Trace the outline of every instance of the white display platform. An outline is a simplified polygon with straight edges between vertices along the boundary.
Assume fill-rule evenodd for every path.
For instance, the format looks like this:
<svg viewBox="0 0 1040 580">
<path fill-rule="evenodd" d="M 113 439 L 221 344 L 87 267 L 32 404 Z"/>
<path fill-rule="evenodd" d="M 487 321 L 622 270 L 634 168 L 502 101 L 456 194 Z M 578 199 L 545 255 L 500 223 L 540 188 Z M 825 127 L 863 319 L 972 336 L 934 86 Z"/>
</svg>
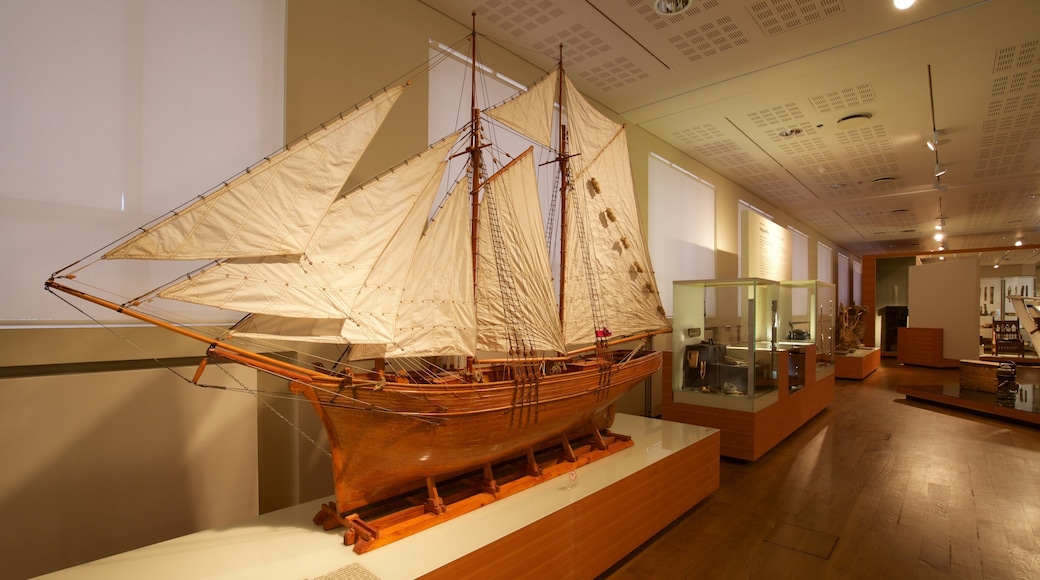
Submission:
<svg viewBox="0 0 1040 580">
<path fill-rule="evenodd" d="M 570 475 L 565 475 L 360 556 L 342 544 L 343 528 L 326 532 L 311 522 L 323 502 L 332 501 L 331 497 L 276 511 L 231 526 L 203 531 L 45 575 L 49 580 L 76 579 L 149 578 L 153 580 L 193 578 L 252 579 L 316 578 L 356 563 L 382 580 L 414 578 L 428 573 L 592 495 L 716 433 L 715 429 L 628 415 L 618 414 L 611 430 L 633 437 L 633 446 L 576 470 L 574 484 Z"/>
</svg>

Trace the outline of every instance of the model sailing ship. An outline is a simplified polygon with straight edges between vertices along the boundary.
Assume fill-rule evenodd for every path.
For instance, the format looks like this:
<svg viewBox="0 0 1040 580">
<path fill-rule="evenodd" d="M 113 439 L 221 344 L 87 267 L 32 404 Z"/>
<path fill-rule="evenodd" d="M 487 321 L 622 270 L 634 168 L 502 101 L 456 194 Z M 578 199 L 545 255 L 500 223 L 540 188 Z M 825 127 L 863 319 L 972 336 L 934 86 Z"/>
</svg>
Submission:
<svg viewBox="0 0 1040 580">
<path fill-rule="evenodd" d="M 369 182 L 342 192 L 354 166 L 404 87 L 386 89 L 218 188 L 52 276 L 45 286 L 198 340 L 209 346 L 193 381 L 198 382 L 208 361 L 237 363 L 284 378 L 314 406 L 328 434 L 339 514 L 428 484 L 432 480 L 490 464 L 547 442 L 608 427 L 616 399 L 660 368 L 661 354 L 644 350 L 649 336 L 668 327 L 637 215 L 624 128 L 596 112 L 565 77 L 562 64 L 538 83 L 497 107 L 481 112 L 473 95 L 469 125 Z M 540 209 L 532 149 L 499 168 L 484 137 L 488 123 L 500 123 L 553 150 L 560 175 L 560 290 L 555 290 Z M 206 260 L 209 264 L 172 282 L 132 298 L 109 300 L 77 280 L 85 267 L 106 260 Z M 223 333 L 205 333 L 149 313 L 149 306 L 173 299 L 243 313 L 243 319 Z M 304 362 L 304 355 L 278 356 L 288 342 L 340 344 L 340 359 Z M 433 214 L 433 205 L 450 157 L 467 155 L 470 168 Z"/>
</svg>

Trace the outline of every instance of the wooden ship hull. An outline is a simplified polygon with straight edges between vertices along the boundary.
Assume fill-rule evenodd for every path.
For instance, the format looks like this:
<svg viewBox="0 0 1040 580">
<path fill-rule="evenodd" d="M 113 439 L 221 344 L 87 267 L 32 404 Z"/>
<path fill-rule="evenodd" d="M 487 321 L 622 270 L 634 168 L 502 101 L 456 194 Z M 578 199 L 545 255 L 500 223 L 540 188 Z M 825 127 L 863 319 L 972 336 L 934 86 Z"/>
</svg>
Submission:
<svg viewBox="0 0 1040 580">
<path fill-rule="evenodd" d="M 661 352 L 647 352 L 620 363 L 585 358 L 560 374 L 539 377 L 537 381 L 501 380 L 480 384 L 451 383 L 442 385 L 389 383 L 375 391 L 372 387 L 331 389 L 297 381 L 293 386 L 309 399 L 322 421 L 329 439 L 338 512 L 342 513 L 425 486 L 428 478 L 437 478 L 481 468 L 481 466 L 521 454 L 544 443 L 560 441 L 561 436 L 576 437 L 609 427 L 613 417 L 612 406 L 622 395 L 661 367 Z"/>
</svg>

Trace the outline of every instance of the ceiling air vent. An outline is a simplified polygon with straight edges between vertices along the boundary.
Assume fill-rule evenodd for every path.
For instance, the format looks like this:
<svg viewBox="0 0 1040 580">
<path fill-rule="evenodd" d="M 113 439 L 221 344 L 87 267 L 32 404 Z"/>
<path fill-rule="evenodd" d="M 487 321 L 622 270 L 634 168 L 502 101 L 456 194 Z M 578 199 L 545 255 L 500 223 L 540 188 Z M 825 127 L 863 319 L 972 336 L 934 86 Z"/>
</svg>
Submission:
<svg viewBox="0 0 1040 580">
<path fill-rule="evenodd" d="M 837 120 L 836 127 L 842 130 L 850 130 L 862 127 L 868 123 L 873 116 L 869 113 L 858 113 L 843 117 Z"/>
</svg>

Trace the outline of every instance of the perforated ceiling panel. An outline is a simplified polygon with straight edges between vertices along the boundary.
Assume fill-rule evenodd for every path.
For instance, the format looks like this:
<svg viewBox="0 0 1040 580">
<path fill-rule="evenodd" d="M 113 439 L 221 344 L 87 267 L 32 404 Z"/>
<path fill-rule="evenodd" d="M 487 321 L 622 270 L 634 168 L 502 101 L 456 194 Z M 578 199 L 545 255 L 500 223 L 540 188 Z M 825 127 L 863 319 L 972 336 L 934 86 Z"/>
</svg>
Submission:
<svg viewBox="0 0 1040 580">
<path fill-rule="evenodd" d="M 623 56 L 594 66 L 586 70 L 579 71 L 578 75 L 588 82 L 605 91 L 609 91 L 630 84 L 649 76 L 634 63 Z"/>
<path fill-rule="evenodd" d="M 555 61 L 558 57 L 559 46 L 563 43 L 564 57 L 565 61 L 568 65 L 581 63 L 590 58 L 596 57 L 612 50 L 611 46 L 581 24 L 579 23 L 560 30 L 533 43 L 533 48 Z"/>
<path fill-rule="evenodd" d="M 552 20 L 563 15 L 564 10 L 549 0 L 489 0 L 475 9 L 476 13 L 482 18 L 515 36 L 519 36 L 532 31 L 543 25 L 549 24 Z"/>
<path fill-rule="evenodd" d="M 1023 44 L 999 49 L 995 52 L 993 70 L 994 74 L 986 118 L 982 127 L 982 135 L 974 174 L 976 178 L 1005 176 L 1023 171 L 1030 151 L 1040 134 L 1040 56 L 1038 52 L 1039 40 L 1033 40 Z"/>
<path fill-rule="evenodd" d="M 847 87 L 822 94 L 811 96 L 809 99 L 814 108 L 821 113 L 827 113 L 860 107 L 864 105 L 874 103 L 876 98 L 872 85 L 868 83 L 864 83 L 851 87 Z"/>
<path fill-rule="evenodd" d="M 774 36 L 836 14 L 842 13 L 845 9 L 841 0 L 764 0 L 747 5 L 748 12 L 758 24 L 764 34 L 768 36 Z"/>
<path fill-rule="evenodd" d="M 836 138 L 849 162 L 863 180 L 871 181 L 877 178 L 898 175 L 900 169 L 896 160 L 892 144 L 883 126 L 877 122 L 859 129 L 837 132 Z"/>
<path fill-rule="evenodd" d="M 747 117 L 759 127 L 765 127 L 777 125 L 786 125 L 794 122 L 803 119 L 805 116 L 796 103 L 787 103 L 756 111 L 748 114 Z"/>
<path fill-rule="evenodd" d="M 712 21 L 708 21 L 701 24 L 680 34 L 671 35 L 668 40 L 675 49 L 691 62 L 695 62 L 731 49 L 748 44 L 749 40 L 739 28 L 732 18 L 726 16 Z"/>
</svg>

